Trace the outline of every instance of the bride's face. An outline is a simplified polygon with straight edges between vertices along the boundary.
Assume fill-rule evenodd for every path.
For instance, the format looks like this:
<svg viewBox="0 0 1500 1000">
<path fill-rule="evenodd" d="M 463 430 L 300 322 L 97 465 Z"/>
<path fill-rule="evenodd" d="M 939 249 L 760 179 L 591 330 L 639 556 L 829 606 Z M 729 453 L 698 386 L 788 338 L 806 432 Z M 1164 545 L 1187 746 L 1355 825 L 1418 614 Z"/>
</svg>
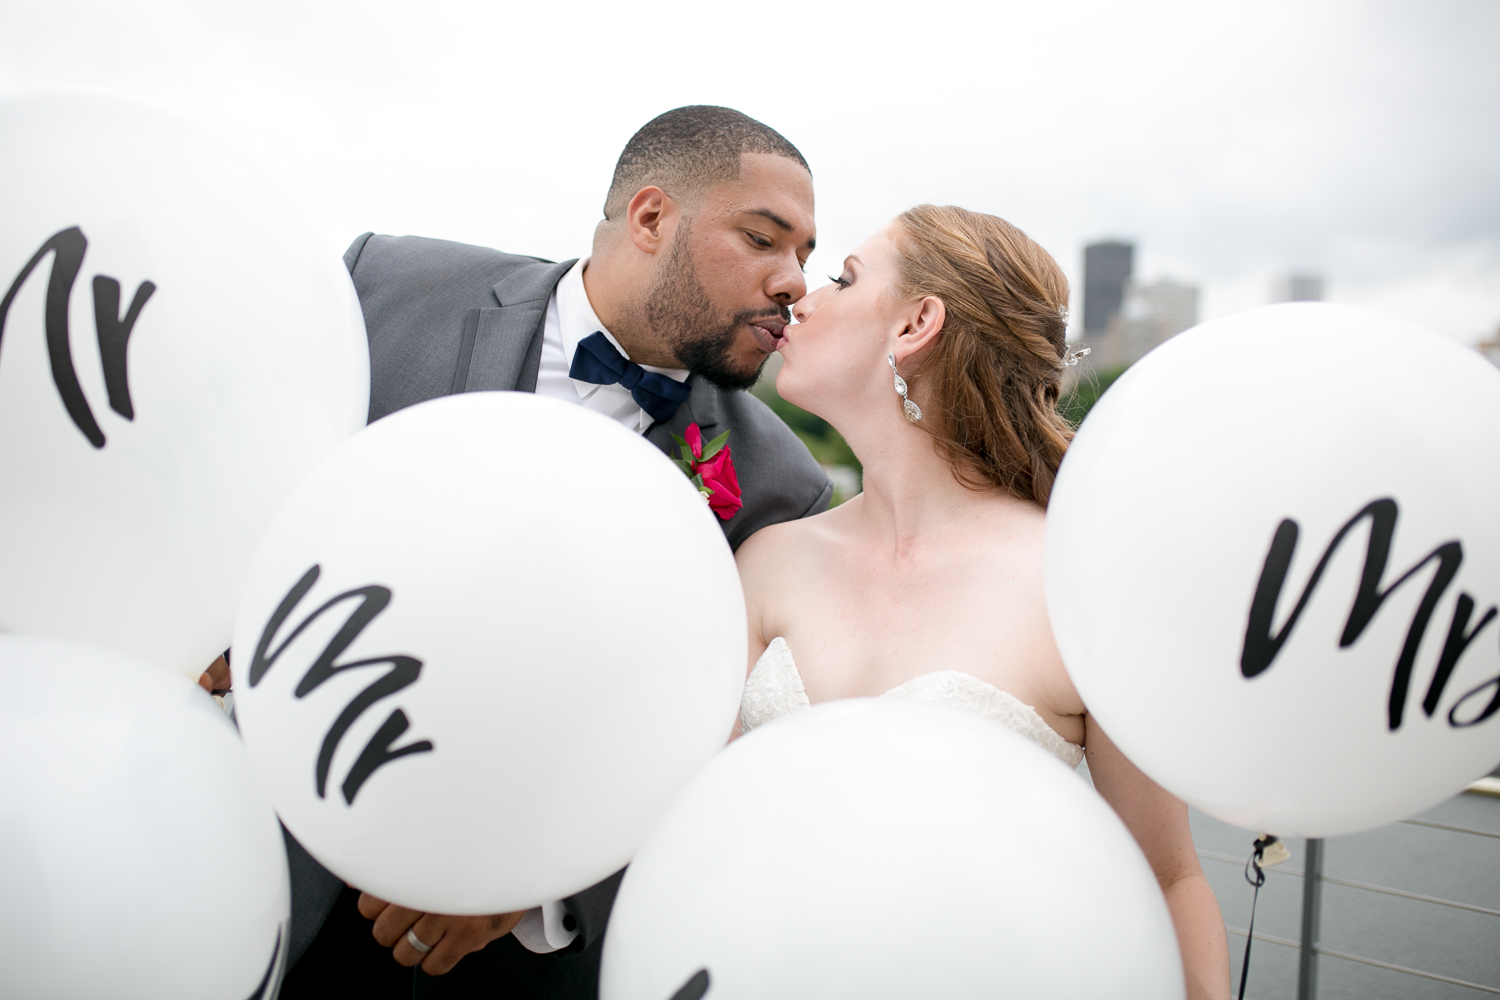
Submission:
<svg viewBox="0 0 1500 1000">
<path fill-rule="evenodd" d="M 796 324 L 786 328 L 779 350 L 784 360 L 776 381 L 778 393 L 787 400 L 826 419 L 882 384 L 890 388 L 886 355 L 905 322 L 902 306 L 893 293 L 898 277 L 896 251 L 892 233 L 893 223 L 875 234 L 845 260 L 841 273 L 831 278 L 832 282 L 803 297 L 791 308 Z"/>
</svg>

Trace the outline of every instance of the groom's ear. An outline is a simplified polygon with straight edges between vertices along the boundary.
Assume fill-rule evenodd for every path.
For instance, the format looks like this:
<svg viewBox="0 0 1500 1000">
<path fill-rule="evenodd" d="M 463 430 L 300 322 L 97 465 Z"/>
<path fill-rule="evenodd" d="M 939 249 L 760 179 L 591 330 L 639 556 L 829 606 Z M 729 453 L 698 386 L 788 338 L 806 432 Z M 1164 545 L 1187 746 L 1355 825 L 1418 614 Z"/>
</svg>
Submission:
<svg viewBox="0 0 1500 1000">
<path fill-rule="evenodd" d="M 623 219 L 629 239 L 638 249 L 649 255 L 655 255 L 669 245 L 680 220 L 680 213 L 677 203 L 660 188 L 652 185 L 641 188 L 631 199 L 627 206 Z"/>
<path fill-rule="evenodd" d="M 946 307 L 942 300 L 935 296 L 927 296 L 909 306 L 904 328 L 897 338 L 897 361 L 911 360 L 920 361 L 936 345 L 941 336 L 946 318 Z"/>
</svg>

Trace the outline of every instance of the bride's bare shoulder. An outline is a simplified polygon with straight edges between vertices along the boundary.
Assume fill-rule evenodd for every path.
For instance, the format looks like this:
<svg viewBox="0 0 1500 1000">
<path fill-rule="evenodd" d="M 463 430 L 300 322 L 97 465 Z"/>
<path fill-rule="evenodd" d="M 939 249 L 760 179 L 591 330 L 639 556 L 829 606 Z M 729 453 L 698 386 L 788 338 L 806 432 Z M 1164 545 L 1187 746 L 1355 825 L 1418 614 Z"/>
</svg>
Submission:
<svg viewBox="0 0 1500 1000">
<path fill-rule="evenodd" d="M 1046 523 L 1046 510 L 1033 502 L 996 492 L 986 510 L 989 520 L 986 535 L 992 543 L 1039 554 L 1044 539 Z"/>
<path fill-rule="evenodd" d="M 782 566 L 810 558 L 817 559 L 816 553 L 834 542 L 841 518 L 836 508 L 820 514 L 770 525 L 757 531 L 739 547 L 735 556 L 743 572 L 773 565 Z"/>
</svg>

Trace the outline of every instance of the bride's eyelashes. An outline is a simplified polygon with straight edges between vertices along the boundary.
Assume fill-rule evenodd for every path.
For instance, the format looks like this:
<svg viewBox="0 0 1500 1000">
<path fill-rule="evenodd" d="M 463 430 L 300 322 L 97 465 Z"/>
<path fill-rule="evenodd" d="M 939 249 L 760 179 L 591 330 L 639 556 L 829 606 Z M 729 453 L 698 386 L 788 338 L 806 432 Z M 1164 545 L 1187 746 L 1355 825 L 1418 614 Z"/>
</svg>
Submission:
<svg viewBox="0 0 1500 1000">
<path fill-rule="evenodd" d="M 839 286 L 840 291 L 852 283 L 850 280 L 840 277 L 829 276 L 829 280 Z"/>
</svg>

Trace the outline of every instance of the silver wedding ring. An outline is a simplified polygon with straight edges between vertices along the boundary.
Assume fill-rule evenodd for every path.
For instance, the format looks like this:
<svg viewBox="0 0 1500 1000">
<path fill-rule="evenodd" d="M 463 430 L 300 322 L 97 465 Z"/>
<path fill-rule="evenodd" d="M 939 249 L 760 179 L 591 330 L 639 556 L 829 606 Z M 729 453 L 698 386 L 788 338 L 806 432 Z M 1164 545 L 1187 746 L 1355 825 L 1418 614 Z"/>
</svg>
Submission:
<svg viewBox="0 0 1500 1000">
<path fill-rule="evenodd" d="M 414 927 L 406 931 L 406 939 L 408 944 L 420 954 L 427 954 L 432 950 L 432 946 L 424 943 L 416 936 Z"/>
</svg>

